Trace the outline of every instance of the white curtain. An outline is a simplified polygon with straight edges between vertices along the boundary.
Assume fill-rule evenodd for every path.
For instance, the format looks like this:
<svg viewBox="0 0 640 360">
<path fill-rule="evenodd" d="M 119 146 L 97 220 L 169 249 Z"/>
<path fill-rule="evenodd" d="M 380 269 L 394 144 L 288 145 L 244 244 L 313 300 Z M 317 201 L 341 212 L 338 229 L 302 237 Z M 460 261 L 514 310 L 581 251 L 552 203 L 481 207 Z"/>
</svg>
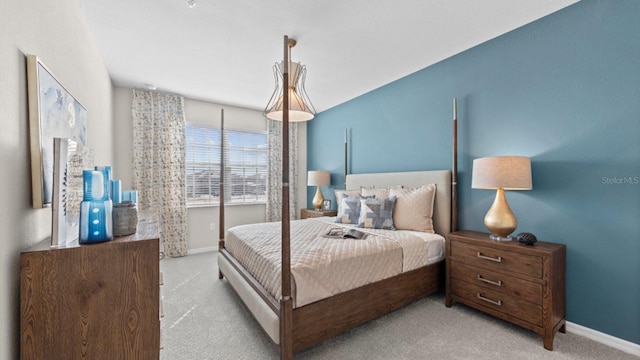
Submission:
<svg viewBox="0 0 640 360">
<path fill-rule="evenodd" d="M 267 221 L 280 221 L 282 218 L 282 122 L 268 119 L 268 165 L 267 196 L 266 217 Z M 297 165 L 298 161 L 297 140 L 297 123 L 292 123 L 289 124 L 289 194 L 290 219 L 295 219 L 298 212 L 297 197 Z"/>
<path fill-rule="evenodd" d="M 151 208 L 158 214 L 161 249 L 167 256 L 175 257 L 187 255 L 187 218 L 185 180 L 185 121 L 183 96 L 134 89 L 132 93 L 133 155 L 133 186 L 138 192 L 138 205 L 140 209 Z"/>
</svg>

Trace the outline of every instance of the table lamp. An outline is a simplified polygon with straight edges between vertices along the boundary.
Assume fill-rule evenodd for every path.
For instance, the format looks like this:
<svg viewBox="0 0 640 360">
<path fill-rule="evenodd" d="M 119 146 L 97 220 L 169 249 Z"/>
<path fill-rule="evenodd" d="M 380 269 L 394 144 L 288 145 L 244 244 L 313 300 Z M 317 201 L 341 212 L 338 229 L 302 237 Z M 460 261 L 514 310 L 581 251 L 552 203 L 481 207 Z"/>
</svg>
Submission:
<svg viewBox="0 0 640 360">
<path fill-rule="evenodd" d="M 500 156 L 496 157 L 488 157 L 475 159 L 473 162 L 472 179 L 472 189 L 496 189 L 496 196 L 492 205 L 486 214 L 484 220 L 484 224 L 491 233 L 490 238 L 496 241 L 511 241 L 511 236 L 509 236 L 517 227 L 517 220 L 507 202 L 504 190 L 528 190 L 532 189 L 532 182 L 530 158 L 522 156 Z"/>
<path fill-rule="evenodd" d="M 308 186 L 317 186 L 317 190 L 312 203 L 314 207 L 318 211 L 322 209 L 324 198 L 320 187 L 330 185 L 330 173 L 327 171 L 308 171 Z"/>
</svg>

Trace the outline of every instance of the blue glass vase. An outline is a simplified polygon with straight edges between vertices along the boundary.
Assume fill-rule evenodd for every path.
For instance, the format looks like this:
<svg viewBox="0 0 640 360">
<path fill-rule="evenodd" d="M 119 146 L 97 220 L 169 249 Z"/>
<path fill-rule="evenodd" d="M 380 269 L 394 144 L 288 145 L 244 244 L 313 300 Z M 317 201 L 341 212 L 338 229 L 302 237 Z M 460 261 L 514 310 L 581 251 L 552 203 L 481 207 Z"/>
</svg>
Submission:
<svg viewBox="0 0 640 360">
<path fill-rule="evenodd" d="M 103 172 L 103 178 L 104 184 L 106 188 L 106 193 L 109 199 L 114 200 L 112 194 L 112 171 L 111 166 L 96 166 L 95 165 L 94 170 Z"/>
<path fill-rule="evenodd" d="M 112 202 L 108 194 L 108 174 L 106 170 L 97 171 L 93 170 L 83 170 L 83 200 L 80 207 L 79 236 L 79 244 L 85 244 L 96 243 L 108 241 L 113 239 L 112 220 Z"/>
</svg>

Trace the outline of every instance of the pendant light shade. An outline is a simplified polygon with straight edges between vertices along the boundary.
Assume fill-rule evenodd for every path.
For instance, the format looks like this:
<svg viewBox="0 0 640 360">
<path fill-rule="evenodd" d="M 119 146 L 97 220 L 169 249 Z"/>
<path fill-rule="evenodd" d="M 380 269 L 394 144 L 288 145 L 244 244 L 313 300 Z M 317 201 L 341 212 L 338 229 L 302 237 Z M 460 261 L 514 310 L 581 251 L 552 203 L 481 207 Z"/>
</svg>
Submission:
<svg viewBox="0 0 640 360">
<path fill-rule="evenodd" d="M 315 114 L 315 110 L 307 94 L 304 86 L 306 75 L 306 67 L 299 63 L 289 61 L 289 83 L 288 87 L 289 95 L 289 121 L 297 122 L 312 120 Z M 282 121 L 283 117 L 283 83 L 284 61 L 274 64 L 273 69 L 276 86 L 274 92 L 265 109 L 264 113 L 267 118 L 274 120 Z M 289 45 L 289 49 L 294 45 Z"/>
</svg>

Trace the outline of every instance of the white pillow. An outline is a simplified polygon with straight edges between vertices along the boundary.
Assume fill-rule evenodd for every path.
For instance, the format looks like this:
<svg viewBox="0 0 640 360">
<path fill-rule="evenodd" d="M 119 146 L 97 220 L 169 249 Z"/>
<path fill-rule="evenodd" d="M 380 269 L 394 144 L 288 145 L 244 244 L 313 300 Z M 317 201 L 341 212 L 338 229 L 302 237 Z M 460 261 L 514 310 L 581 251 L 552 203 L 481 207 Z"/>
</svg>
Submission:
<svg viewBox="0 0 640 360">
<path fill-rule="evenodd" d="M 435 198 L 436 188 L 436 184 L 429 184 L 410 188 L 391 188 L 389 191 L 389 197 L 396 196 L 395 207 L 393 213 L 393 222 L 396 229 L 401 230 L 412 230 L 430 233 L 434 233 L 433 222 L 432 218 L 433 214 L 433 206 Z"/>
<path fill-rule="evenodd" d="M 377 199 L 384 199 L 389 197 L 389 190 L 386 188 L 380 188 L 382 189 L 374 188 L 362 188 L 360 194 L 364 197 L 374 197 Z"/>
<path fill-rule="evenodd" d="M 373 188 L 375 187 L 367 188 L 362 188 L 360 194 L 364 197 L 369 197 L 373 196 L 377 199 L 383 199 L 388 198 L 390 197 L 389 192 L 392 189 L 402 189 L 402 186 L 398 185 L 396 186 L 392 186 L 385 188 Z"/>
</svg>

